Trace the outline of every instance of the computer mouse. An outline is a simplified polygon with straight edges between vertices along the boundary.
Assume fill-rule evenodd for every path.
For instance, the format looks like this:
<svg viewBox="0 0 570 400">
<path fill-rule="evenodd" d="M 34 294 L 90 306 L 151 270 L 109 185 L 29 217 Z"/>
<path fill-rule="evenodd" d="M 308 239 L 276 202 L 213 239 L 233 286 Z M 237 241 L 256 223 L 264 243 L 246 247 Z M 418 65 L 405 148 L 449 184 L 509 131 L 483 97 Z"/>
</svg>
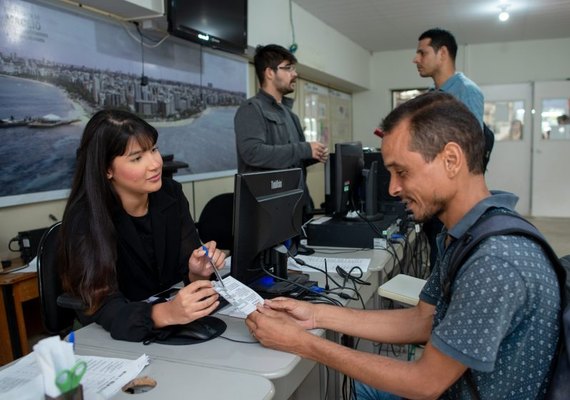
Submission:
<svg viewBox="0 0 570 400">
<path fill-rule="evenodd" d="M 207 316 L 191 322 L 187 324 L 176 326 L 169 338 L 166 340 L 172 344 L 187 344 L 198 343 L 216 338 L 224 332 L 227 326 L 226 326 L 225 322 L 215 317 Z"/>
<path fill-rule="evenodd" d="M 198 319 L 190 323 L 180 326 L 176 331 L 176 336 L 181 337 L 199 340 L 207 340 L 211 339 L 216 336 L 218 331 L 214 328 Z"/>
</svg>

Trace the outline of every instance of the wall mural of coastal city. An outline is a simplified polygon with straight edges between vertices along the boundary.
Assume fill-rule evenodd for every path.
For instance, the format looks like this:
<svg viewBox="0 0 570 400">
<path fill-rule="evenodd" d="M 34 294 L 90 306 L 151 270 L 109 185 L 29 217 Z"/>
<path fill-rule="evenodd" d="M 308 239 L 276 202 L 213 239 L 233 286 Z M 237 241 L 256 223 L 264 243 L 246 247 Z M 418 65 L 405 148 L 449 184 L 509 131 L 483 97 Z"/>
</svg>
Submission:
<svg viewBox="0 0 570 400">
<path fill-rule="evenodd" d="M 47 4 L 16 0 L 0 0 L 0 206 L 58 198 L 52 194 L 67 193 L 73 173 L 75 153 L 85 124 L 93 113 L 104 108 L 120 108 L 132 111 L 149 121 L 159 132 L 159 148 L 162 154 L 172 154 L 175 160 L 187 163 L 189 167 L 178 171 L 176 178 L 183 181 L 199 174 L 229 174 L 236 168 L 235 141 L 233 129 L 233 117 L 238 105 L 246 98 L 247 76 L 247 62 L 238 59 L 204 51 L 196 45 L 169 38 L 161 42 L 147 37 L 141 46 L 139 34 L 133 25 L 90 16 Z M 142 72 L 149 80 L 147 85 L 141 85 Z"/>
</svg>

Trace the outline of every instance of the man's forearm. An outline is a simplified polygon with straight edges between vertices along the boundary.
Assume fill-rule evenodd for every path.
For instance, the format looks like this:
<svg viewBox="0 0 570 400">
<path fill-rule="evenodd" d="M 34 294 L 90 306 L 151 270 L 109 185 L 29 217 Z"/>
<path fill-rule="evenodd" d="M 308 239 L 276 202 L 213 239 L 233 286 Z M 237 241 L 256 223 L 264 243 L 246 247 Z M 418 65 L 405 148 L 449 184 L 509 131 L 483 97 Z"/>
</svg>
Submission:
<svg viewBox="0 0 570 400">
<path fill-rule="evenodd" d="M 436 351 L 430 346 L 426 349 L 431 355 L 418 362 L 410 362 L 354 350 L 318 336 L 307 335 L 311 337 L 303 338 L 300 345 L 295 353 L 302 357 L 307 358 L 328 366 L 342 373 L 368 385 L 409 399 L 435 399 L 444 391 L 464 372 L 464 368 L 460 364 Z"/>
<path fill-rule="evenodd" d="M 324 305 L 317 306 L 316 321 L 319 328 L 323 328 L 353 336 L 378 342 L 399 344 L 416 343 L 425 343 L 429 338 L 431 330 L 433 314 L 433 307 L 422 302 L 419 306 L 411 308 L 394 310 L 360 310 Z"/>
</svg>

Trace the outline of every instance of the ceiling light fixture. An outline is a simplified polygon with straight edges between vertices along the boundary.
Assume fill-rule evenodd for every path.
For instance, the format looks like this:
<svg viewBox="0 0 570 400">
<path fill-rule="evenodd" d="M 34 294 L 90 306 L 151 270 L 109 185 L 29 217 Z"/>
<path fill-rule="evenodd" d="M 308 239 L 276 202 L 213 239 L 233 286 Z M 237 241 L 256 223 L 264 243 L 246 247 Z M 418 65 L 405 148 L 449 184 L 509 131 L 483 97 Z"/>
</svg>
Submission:
<svg viewBox="0 0 570 400">
<path fill-rule="evenodd" d="M 502 1 L 500 5 L 498 7 L 500 10 L 498 17 L 501 22 L 504 22 L 508 20 L 510 16 L 508 9 L 510 5 L 507 3 L 503 1 Z"/>
</svg>

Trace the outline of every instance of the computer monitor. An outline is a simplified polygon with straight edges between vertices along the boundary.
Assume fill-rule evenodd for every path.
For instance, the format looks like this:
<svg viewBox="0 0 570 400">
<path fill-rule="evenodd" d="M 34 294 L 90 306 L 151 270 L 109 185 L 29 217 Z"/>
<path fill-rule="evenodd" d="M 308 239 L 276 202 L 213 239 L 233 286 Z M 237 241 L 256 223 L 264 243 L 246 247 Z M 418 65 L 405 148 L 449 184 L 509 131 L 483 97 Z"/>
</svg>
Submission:
<svg viewBox="0 0 570 400">
<path fill-rule="evenodd" d="M 358 211 L 358 206 L 355 202 L 357 201 L 358 189 L 361 183 L 362 177 L 362 171 L 364 164 L 364 157 L 361 142 L 351 142 L 347 143 L 339 143 L 335 144 L 335 152 L 336 156 L 333 199 L 334 213 L 344 216 L 350 211 Z"/>
<path fill-rule="evenodd" d="M 379 211 L 378 203 L 379 195 L 378 174 L 379 176 L 379 164 L 377 161 L 373 161 L 368 167 L 362 169 L 363 180 L 363 184 L 360 190 L 360 195 L 361 199 L 364 199 L 364 208 L 362 216 L 368 220 L 377 220 L 382 218 L 383 216 Z"/>
<path fill-rule="evenodd" d="M 359 219 L 363 217 L 375 219 L 381 217 L 377 212 L 377 168 L 364 168 L 364 156 L 361 142 L 335 143 L 335 152 L 331 154 L 325 169 L 325 211 L 327 215 L 331 215 L 337 218 L 354 218 Z"/>
<path fill-rule="evenodd" d="M 391 196 L 389 192 L 390 176 L 389 171 L 385 168 L 382 153 L 375 149 L 373 150 L 364 152 L 364 169 L 370 169 L 373 163 L 377 162 L 378 171 L 377 172 L 377 188 L 378 192 L 377 197 L 377 201 L 378 211 L 384 214 L 399 215 L 405 215 L 405 207 L 400 198 L 398 197 Z"/>
<path fill-rule="evenodd" d="M 292 279 L 287 274 L 288 242 L 301 233 L 303 200 L 303 181 L 301 168 L 237 174 L 235 178 L 233 235 L 234 243 L 231 264 L 231 276 L 252 288 L 265 297 L 286 294 L 285 292 L 294 288 L 294 285 L 283 285 L 265 272 L 267 271 L 281 279 Z"/>
</svg>

